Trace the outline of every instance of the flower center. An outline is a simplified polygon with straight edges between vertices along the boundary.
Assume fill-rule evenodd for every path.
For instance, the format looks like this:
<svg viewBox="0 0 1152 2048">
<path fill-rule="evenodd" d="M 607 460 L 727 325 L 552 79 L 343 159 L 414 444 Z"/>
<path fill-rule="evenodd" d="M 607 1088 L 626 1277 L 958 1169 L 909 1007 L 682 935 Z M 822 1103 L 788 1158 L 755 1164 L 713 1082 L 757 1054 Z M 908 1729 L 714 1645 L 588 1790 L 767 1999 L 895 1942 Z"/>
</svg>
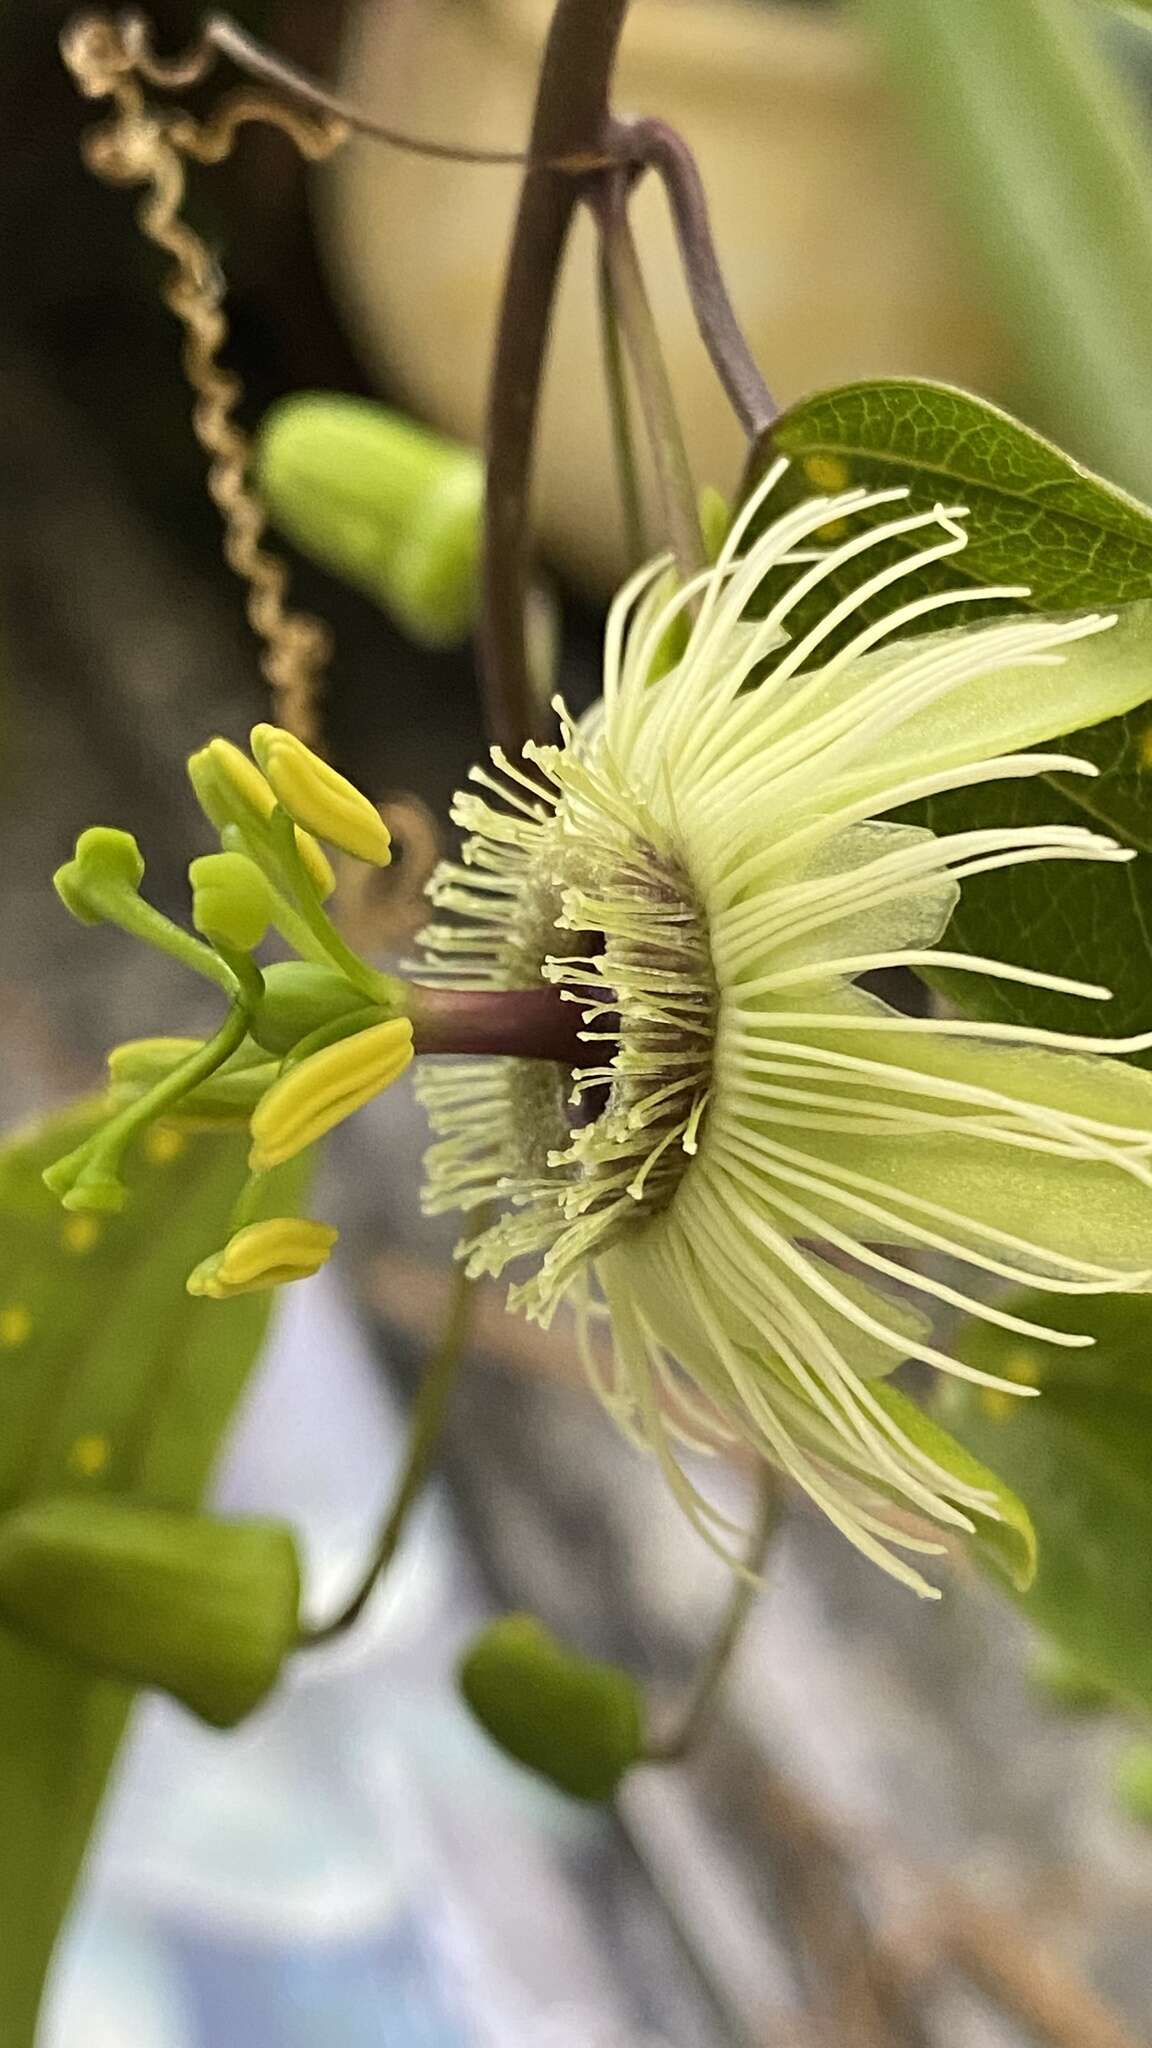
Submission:
<svg viewBox="0 0 1152 2048">
<path fill-rule="evenodd" d="M 464 917 L 464 925 L 429 928 L 421 972 L 472 989 L 521 989 L 550 982 L 577 1009 L 588 1062 L 570 1070 L 546 1060 L 506 1058 L 427 1066 L 417 1085 L 440 1141 L 429 1153 L 426 1205 L 431 1211 L 499 1205 L 503 1213 L 461 1248 L 474 1272 L 498 1273 L 520 1257 L 536 1261 L 535 1272 L 513 1290 L 511 1300 L 544 1322 L 587 1262 L 671 1201 L 695 1149 L 708 1098 L 717 1000 L 705 918 L 684 869 L 674 854 L 609 818 L 578 817 L 549 789 L 546 802 L 514 818 L 470 798 L 464 816 L 477 829 L 461 867 L 446 865 L 432 884 L 433 902 Z M 572 934 L 573 952 L 561 954 L 562 934 Z"/>
</svg>

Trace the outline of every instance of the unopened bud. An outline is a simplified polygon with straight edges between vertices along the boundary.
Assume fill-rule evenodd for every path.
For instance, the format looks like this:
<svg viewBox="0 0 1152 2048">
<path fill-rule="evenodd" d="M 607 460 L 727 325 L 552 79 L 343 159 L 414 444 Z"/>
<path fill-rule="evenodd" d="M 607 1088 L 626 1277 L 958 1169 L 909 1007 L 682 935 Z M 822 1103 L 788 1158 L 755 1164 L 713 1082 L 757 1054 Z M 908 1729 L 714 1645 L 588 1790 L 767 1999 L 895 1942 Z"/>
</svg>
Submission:
<svg viewBox="0 0 1152 2048">
<path fill-rule="evenodd" d="M 459 1668 L 460 1687 L 469 1706 L 488 1734 L 506 1753 L 575 1798 L 604 1801 L 612 1796 L 628 1769 L 640 1759 L 644 1746 L 644 1714 L 641 1693 L 625 1672 L 571 1651 L 529 1614 L 513 1614 L 490 1625 L 468 1649 Z"/>
<path fill-rule="evenodd" d="M 483 465 L 478 454 L 370 401 L 325 394 L 304 394 L 285 401 L 271 412 L 258 439 L 258 484 L 278 525 L 303 551 L 374 599 L 419 643 L 443 646 L 466 636 L 475 616 L 482 521 Z"/>
<path fill-rule="evenodd" d="M 167 1691 L 212 1725 L 230 1728 L 262 1702 L 297 1640 L 300 1578 L 295 1540 L 286 1524 L 163 1510 L 107 1496 L 50 1498 L 19 1507 L 0 1517 L 0 1618 L 35 1643 L 106 1676 Z"/>
</svg>

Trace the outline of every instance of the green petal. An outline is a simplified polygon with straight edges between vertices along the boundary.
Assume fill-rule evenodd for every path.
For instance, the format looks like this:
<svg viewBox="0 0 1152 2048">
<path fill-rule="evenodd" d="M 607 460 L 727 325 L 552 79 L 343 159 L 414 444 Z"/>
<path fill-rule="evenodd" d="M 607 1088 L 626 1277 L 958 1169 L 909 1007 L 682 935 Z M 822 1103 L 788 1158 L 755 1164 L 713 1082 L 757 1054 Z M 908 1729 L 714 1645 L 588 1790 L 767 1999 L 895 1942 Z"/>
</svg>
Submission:
<svg viewBox="0 0 1152 2048">
<path fill-rule="evenodd" d="M 990 1561 L 998 1566 L 1017 1590 L 1026 1591 L 1035 1576 L 1037 1557 L 1036 1535 L 1028 1510 L 1016 1494 L 1003 1482 L 896 1387 L 885 1384 L 874 1389 L 878 1400 L 908 1439 L 963 1485 L 980 1487 L 992 1494 L 996 1513 L 984 1514 L 969 1508 L 976 1526 L 976 1543 Z"/>
<path fill-rule="evenodd" d="M 1114 626 L 1061 648 L 1059 664 L 1047 666 L 1005 666 L 954 686 L 866 749 L 844 776 L 832 782 L 827 793 L 837 797 L 895 786 L 906 780 L 1028 748 L 1077 731 L 1133 709 L 1152 694 L 1152 602 L 1123 607 Z M 851 699 L 928 645 L 945 652 L 967 639 L 975 667 L 982 658 L 982 643 L 998 626 L 933 635 L 930 641 L 900 641 L 881 653 L 868 655 L 831 679 L 801 713 L 805 724 Z M 1033 622 L 1042 632 L 1044 620 Z"/>
<path fill-rule="evenodd" d="M 968 1220 L 967 1243 L 979 1243 L 982 1226 L 1008 1232 L 1032 1245 L 1042 1266 L 1045 1253 L 1096 1262 L 1137 1277 L 1152 1267 L 1152 1188 L 1110 1163 L 1033 1151 L 962 1133 L 961 1106 L 956 1106 L 957 1134 L 870 1136 L 805 1131 L 794 1140 L 813 1158 L 869 1178 L 890 1190 L 899 1211 L 901 1195 L 941 1205 Z M 839 1050 L 1012 1093 L 1033 1104 L 1072 1109 L 1091 1117 L 1129 1122 L 1152 1131 L 1152 1079 L 1136 1070 L 1106 1061 L 1031 1050 L 1007 1050 L 893 1033 L 854 1032 L 825 1037 Z M 893 1097 L 911 1106 L 949 1109 L 941 1098 Z M 878 1075 L 872 1101 L 885 1090 Z M 836 1203 L 837 1218 L 849 1214 Z"/>
</svg>

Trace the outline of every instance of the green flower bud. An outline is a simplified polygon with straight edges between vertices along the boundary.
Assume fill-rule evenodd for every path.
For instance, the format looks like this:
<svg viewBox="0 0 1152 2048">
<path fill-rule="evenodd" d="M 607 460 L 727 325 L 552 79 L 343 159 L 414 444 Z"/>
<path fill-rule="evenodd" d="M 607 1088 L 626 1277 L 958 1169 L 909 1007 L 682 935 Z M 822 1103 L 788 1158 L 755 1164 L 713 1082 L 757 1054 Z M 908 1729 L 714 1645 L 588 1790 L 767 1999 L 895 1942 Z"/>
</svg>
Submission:
<svg viewBox="0 0 1152 2048">
<path fill-rule="evenodd" d="M 642 1757 L 644 1746 L 644 1708 L 639 1690 L 624 1671 L 572 1652 L 530 1615 L 514 1613 L 490 1625 L 468 1649 L 459 1667 L 459 1683 L 468 1706 L 489 1735 L 506 1753 L 575 1798 L 597 1801 L 611 1798 L 628 1769 Z"/>
<path fill-rule="evenodd" d="M 218 940 L 240 952 L 250 952 L 263 941 L 274 910 L 272 891 L 263 873 L 244 853 L 223 852 L 200 857 L 189 865 L 189 878 L 192 888 L 192 917 L 195 928 L 212 941 Z"/>
<path fill-rule="evenodd" d="M 62 1497 L 36 1501 L 0 1517 L 0 1619 L 29 1640 L 106 1676 L 167 1691 L 212 1726 L 231 1727 L 258 1706 L 272 1688 L 298 1637 L 300 1574 L 294 1536 L 285 1524 L 164 1510 L 121 1499 Z"/>
<path fill-rule="evenodd" d="M 484 470 L 479 455 L 367 400 L 309 393 L 276 406 L 263 426 L 258 449 L 258 484 L 278 525 L 306 553 L 374 599 L 419 643 L 443 646 L 466 636 L 475 614 Z"/>
<path fill-rule="evenodd" d="M 130 833 L 109 827 L 93 827 L 84 831 L 77 839 L 73 858 L 56 871 L 52 880 L 57 893 L 71 914 L 83 923 L 96 924 L 106 919 L 108 903 L 117 897 L 136 894 L 144 874 L 145 865 L 136 841 Z"/>
<path fill-rule="evenodd" d="M 249 1025 L 252 1036 L 271 1053 L 282 1056 L 320 1027 L 363 1011 L 366 997 L 335 969 L 303 961 L 277 962 L 264 971 L 265 991 Z"/>
</svg>

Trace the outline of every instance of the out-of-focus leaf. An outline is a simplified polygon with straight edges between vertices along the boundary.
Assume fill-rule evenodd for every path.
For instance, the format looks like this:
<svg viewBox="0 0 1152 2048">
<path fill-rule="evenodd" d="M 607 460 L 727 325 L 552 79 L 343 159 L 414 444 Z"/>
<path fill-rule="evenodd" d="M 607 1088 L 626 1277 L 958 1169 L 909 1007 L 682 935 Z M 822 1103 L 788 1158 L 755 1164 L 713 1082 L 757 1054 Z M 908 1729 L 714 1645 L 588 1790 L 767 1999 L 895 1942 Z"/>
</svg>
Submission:
<svg viewBox="0 0 1152 2048">
<path fill-rule="evenodd" d="M 930 510 L 939 502 L 969 506 L 969 542 L 963 551 L 901 583 L 900 595 L 985 584 L 1028 584 L 1033 607 L 1052 612 L 1145 602 L 1152 593 L 1152 514 L 993 407 L 948 388 L 906 380 L 849 386 L 806 401 L 781 418 L 773 437 L 811 487 L 906 484 L 910 510 Z M 1127 869 L 1068 862 L 1004 869 L 969 879 L 947 938 L 950 947 L 1107 985 L 1114 993 L 1107 1005 L 970 975 L 939 975 L 939 983 L 962 1011 L 992 1019 L 1118 1036 L 1152 1026 L 1152 712 L 1142 709 L 1060 741 L 1060 748 L 1089 759 L 1101 771 L 1097 780 L 1060 776 L 959 789 L 917 808 L 916 818 L 941 833 L 995 825 L 1072 824 L 1110 832 L 1139 851 Z M 919 534 L 868 556 L 879 566 L 921 543 Z M 1149 695 L 1152 696 L 1152 629 L 1149 625 Z M 894 598 L 886 592 L 873 609 L 890 608 Z M 961 610 L 938 615 L 958 622 Z"/>
<path fill-rule="evenodd" d="M 1152 491 L 1152 441 L 1147 397 L 1152 383 L 1152 158 L 1141 132 L 1137 104 L 1104 54 L 1091 11 L 1070 0 L 861 0 L 863 16 L 878 36 L 926 153 L 937 162 L 950 191 L 958 227 L 968 227 L 973 252 L 983 263 L 1027 379 L 1029 408 L 1107 474 L 1139 490 Z"/>
<path fill-rule="evenodd" d="M 229 1212 L 245 1176 L 245 1139 L 158 1129 L 129 1174 L 131 1199 L 121 1216 L 102 1218 L 66 1213 L 40 1182 L 41 1169 L 85 1136 L 92 1114 L 84 1110 L 12 1140 L 0 1153 L 0 1510 L 26 1504 L 45 1494 L 120 1495 L 174 1509 L 198 1503 L 233 1409 L 256 1356 L 267 1318 L 267 1299 L 255 1295 L 224 1304 L 191 1299 L 183 1289 L 187 1272 L 226 1237 Z M 87 1673 L 0 1628 L 0 2036 L 5 2048 L 32 2048 L 43 1979 L 133 1701 L 129 1687 Z"/>
<path fill-rule="evenodd" d="M 1096 1336 L 1094 1349 L 1067 1351 L 1041 1346 L 979 1321 L 965 1325 L 957 1349 L 967 1363 L 1042 1388 L 1038 1399 L 974 1390 L 953 1381 L 946 1391 L 945 1412 L 949 1428 L 1017 1488 L 1032 1516 L 1038 1540 L 1038 1567 L 1032 1587 L 1021 1599 L 1022 1607 L 1057 1639 L 1085 1673 L 1148 1711 L 1152 1708 L 1152 1299 L 1146 1296 L 1061 1297 L 1029 1292 L 1009 1302 L 1015 1312 L 1051 1326 Z"/>
</svg>

